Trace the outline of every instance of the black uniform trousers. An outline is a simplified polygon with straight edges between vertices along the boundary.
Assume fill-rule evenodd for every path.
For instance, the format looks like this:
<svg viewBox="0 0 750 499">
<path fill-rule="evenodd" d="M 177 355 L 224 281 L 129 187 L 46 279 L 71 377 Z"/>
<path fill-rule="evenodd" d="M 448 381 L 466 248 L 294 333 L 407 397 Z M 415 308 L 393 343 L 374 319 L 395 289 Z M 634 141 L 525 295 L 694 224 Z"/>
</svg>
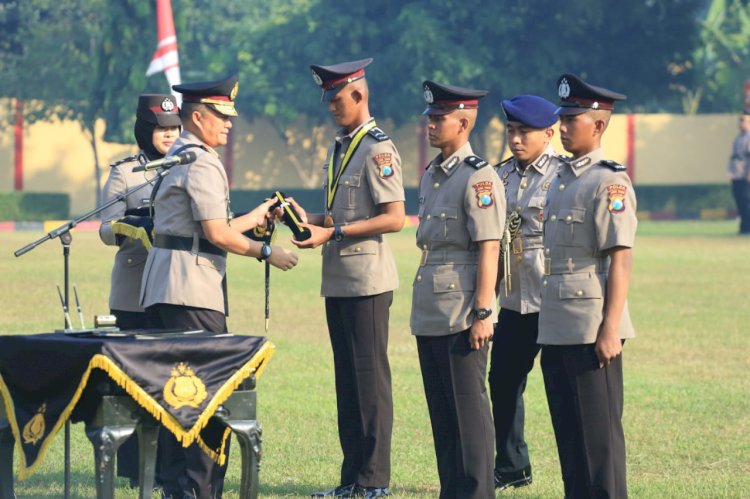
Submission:
<svg viewBox="0 0 750 499">
<path fill-rule="evenodd" d="M 740 219 L 740 234 L 750 234 L 750 182 L 743 179 L 733 179 L 731 184 L 733 196 L 737 207 L 738 215 Z"/>
<path fill-rule="evenodd" d="M 527 376 L 533 367 L 535 359 L 541 347 L 537 344 L 538 328 L 538 313 L 522 314 L 513 310 L 501 309 L 493 338 L 489 376 L 490 395 L 492 403 L 496 446 L 495 469 L 502 472 L 514 472 L 527 468 L 530 464 L 527 444 L 524 437 L 525 410 L 523 396 L 527 383 Z"/>
<path fill-rule="evenodd" d="M 177 499 L 190 498 L 207 499 L 222 498 L 223 485 L 228 463 L 228 458 L 223 466 L 215 463 L 195 442 L 185 449 L 171 432 L 161 430 L 158 435 L 158 456 L 159 465 L 157 473 L 166 498 Z M 227 331 L 226 318 L 224 313 L 207 309 L 167 304 L 156 304 L 147 308 L 148 314 L 164 328 L 190 330 L 201 329 L 219 333 Z M 230 438 L 226 444 L 225 451 L 228 457 Z"/>
<path fill-rule="evenodd" d="M 417 336 L 417 345 L 424 387 L 431 423 L 441 489 L 440 499 L 468 498 L 485 499 L 494 497 L 493 452 L 494 433 L 485 382 L 488 347 L 472 351 L 469 342 L 469 329 L 459 333 L 443 336 Z"/>
<path fill-rule="evenodd" d="M 118 449 L 116 459 L 118 476 L 128 478 L 132 486 L 137 486 L 139 474 L 139 456 L 137 435 L 134 434 L 124 441 Z M 109 313 L 117 318 L 117 326 L 122 330 L 150 329 L 159 327 L 160 323 L 154 324 L 146 312 L 137 312 L 111 309 Z"/>
<path fill-rule="evenodd" d="M 615 358 L 608 366 L 601 368 L 592 343 L 584 345 L 558 346 L 543 345 L 541 363 L 550 412 L 558 448 L 566 499 L 613 498 L 622 499 L 627 497 L 625 448 L 624 434 L 622 425 L 623 397 L 622 354 Z"/>
<path fill-rule="evenodd" d="M 353 483 L 365 487 L 388 487 L 390 482 L 390 456 L 393 421 L 393 409 L 390 366 L 387 355 L 389 310 L 394 295 L 390 291 L 381 294 L 361 297 L 329 297 L 325 298 L 326 314 L 333 354 L 337 403 L 339 437 L 343 455 L 340 483 L 346 485 Z"/>
</svg>

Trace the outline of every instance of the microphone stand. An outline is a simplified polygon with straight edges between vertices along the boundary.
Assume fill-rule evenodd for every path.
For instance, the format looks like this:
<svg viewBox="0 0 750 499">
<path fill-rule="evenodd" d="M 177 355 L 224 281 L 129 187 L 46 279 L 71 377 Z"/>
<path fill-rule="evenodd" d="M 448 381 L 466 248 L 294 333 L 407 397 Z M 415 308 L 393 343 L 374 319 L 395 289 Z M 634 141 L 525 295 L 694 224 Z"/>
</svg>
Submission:
<svg viewBox="0 0 750 499">
<path fill-rule="evenodd" d="M 158 169 L 156 176 L 151 179 L 120 194 L 101 206 L 65 223 L 51 231 L 41 238 L 14 252 L 15 257 L 21 256 L 47 241 L 59 237 L 63 247 L 64 273 L 64 308 L 69 310 L 69 260 L 72 235 L 70 231 L 80 223 L 100 213 L 107 208 L 119 202 L 124 201 L 127 197 L 152 183 L 161 179 L 169 173 L 169 168 Z M 64 427 L 64 499 L 70 499 L 70 423 L 68 419 Z M 68 332 L 68 325 L 65 321 L 64 330 Z M 72 323 L 69 324 L 72 330 Z"/>
</svg>

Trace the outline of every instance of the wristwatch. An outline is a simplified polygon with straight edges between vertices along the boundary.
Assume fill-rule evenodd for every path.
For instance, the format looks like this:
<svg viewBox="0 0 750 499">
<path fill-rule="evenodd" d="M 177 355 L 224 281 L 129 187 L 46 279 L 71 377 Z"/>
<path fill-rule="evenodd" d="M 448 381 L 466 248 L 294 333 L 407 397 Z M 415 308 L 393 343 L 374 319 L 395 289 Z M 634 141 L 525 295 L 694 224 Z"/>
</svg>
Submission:
<svg viewBox="0 0 750 499">
<path fill-rule="evenodd" d="M 339 242 L 343 240 L 345 236 L 345 234 L 343 231 L 341 226 L 335 226 L 333 236 L 334 241 Z"/>
<path fill-rule="evenodd" d="M 491 316 L 492 314 L 492 309 L 488 308 L 479 308 L 477 309 L 473 309 L 474 314 L 478 320 L 483 320 Z"/>
<path fill-rule="evenodd" d="M 266 260 L 271 256 L 272 252 L 272 247 L 267 243 L 263 243 L 262 247 L 261 248 L 260 257 L 257 259 L 261 261 Z"/>
</svg>

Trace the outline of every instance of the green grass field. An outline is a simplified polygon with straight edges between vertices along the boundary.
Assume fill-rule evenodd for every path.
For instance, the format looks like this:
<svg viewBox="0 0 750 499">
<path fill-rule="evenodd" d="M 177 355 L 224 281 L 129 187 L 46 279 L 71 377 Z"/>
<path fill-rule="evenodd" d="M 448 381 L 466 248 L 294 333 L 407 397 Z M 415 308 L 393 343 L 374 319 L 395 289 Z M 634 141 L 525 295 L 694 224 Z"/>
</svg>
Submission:
<svg viewBox="0 0 750 499">
<path fill-rule="evenodd" d="M 641 222 L 630 291 L 630 309 L 639 336 L 625 345 L 625 422 L 630 496 L 636 498 L 691 498 L 750 497 L 750 307 L 745 302 L 750 296 L 750 238 L 737 238 L 735 222 Z M 323 301 L 319 296 L 320 258 L 317 251 L 302 252 L 299 266 L 291 272 L 272 272 L 271 327 L 267 335 L 278 349 L 259 383 L 259 418 L 264 428 L 261 497 L 304 496 L 337 483 L 340 459 L 337 435 L 331 354 L 324 320 Z M 399 497 L 435 498 L 439 490 L 430 429 L 414 341 L 408 330 L 411 282 L 419 257 L 414 242 L 413 228 L 389 237 L 397 258 L 402 282 L 391 309 L 390 358 L 392 367 L 395 408 L 392 460 L 392 492 Z M 11 253 L 42 234 L 21 232 L 0 235 L 0 304 L 0 334 L 19 334 L 48 331 L 62 326 L 62 320 L 55 284 L 63 281 L 62 248 L 58 240 L 50 241 L 18 259 Z M 532 486 L 501 494 L 505 497 L 559 498 L 563 495 L 557 455 L 538 362 L 527 388 L 527 435 L 535 474 Z M 71 279 L 78 287 L 87 321 L 96 313 L 106 313 L 109 275 L 114 249 L 101 245 L 95 233 L 76 233 L 71 250 Z M 231 257 L 229 273 L 230 331 L 263 336 L 263 266 L 253 259 Z M 37 474 L 15 486 L 19 498 L 62 497 L 63 438 L 59 435 Z M 93 453 L 80 425 L 72 426 L 72 497 L 94 498 Z M 238 497 L 239 461 L 235 442 L 224 497 Z M 137 497 L 120 481 L 116 497 Z"/>
</svg>

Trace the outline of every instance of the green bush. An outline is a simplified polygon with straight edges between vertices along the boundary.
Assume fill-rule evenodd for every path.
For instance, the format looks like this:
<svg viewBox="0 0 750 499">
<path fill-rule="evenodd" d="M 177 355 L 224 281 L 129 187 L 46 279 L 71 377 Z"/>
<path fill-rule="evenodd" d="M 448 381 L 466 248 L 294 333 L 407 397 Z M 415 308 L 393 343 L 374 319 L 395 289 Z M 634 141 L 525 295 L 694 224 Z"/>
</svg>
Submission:
<svg viewBox="0 0 750 499">
<path fill-rule="evenodd" d="M 704 209 L 730 209 L 735 207 L 729 183 L 725 184 L 675 185 L 655 185 L 635 186 L 638 211 L 660 212 L 665 211 L 671 211 L 679 213 L 697 213 Z"/>
<path fill-rule="evenodd" d="M 52 219 L 69 219 L 70 199 L 69 194 L 65 193 L 9 192 L 11 193 L 0 193 L 0 220 L 7 221 L 42 221 Z"/>
</svg>

